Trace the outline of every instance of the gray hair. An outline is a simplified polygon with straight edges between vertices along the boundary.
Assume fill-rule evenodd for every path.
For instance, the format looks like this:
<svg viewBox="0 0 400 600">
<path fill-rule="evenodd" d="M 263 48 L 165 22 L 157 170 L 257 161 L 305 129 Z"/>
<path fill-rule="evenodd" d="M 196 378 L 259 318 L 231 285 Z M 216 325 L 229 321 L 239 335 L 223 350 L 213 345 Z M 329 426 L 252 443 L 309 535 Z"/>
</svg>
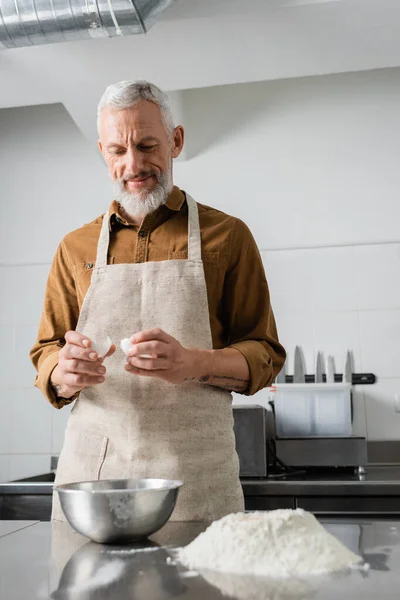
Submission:
<svg viewBox="0 0 400 600">
<path fill-rule="evenodd" d="M 101 111 L 106 107 L 117 109 L 124 109 L 133 107 L 139 100 L 146 100 L 158 105 L 161 111 L 163 121 L 169 135 L 172 136 L 175 126 L 168 95 L 155 85 L 144 80 L 126 80 L 111 85 L 107 87 L 98 105 L 97 116 L 97 126 L 99 132 Z"/>
</svg>

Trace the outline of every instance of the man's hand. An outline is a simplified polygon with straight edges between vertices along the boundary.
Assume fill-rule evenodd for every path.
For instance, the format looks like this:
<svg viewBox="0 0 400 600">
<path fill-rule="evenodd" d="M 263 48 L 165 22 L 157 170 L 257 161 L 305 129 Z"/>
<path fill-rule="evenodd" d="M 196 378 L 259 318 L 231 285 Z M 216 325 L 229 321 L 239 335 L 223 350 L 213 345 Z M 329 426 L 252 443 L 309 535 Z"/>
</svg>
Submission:
<svg viewBox="0 0 400 600">
<path fill-rule="evenodd" d="M 75 331 L 68 331 L 65 335 L 66 345 L 59 351 L 59 361 L 52 373 L 50 383 L 58 397 L 66 398 L 70 398 L 85 387 L 103 383 L 105 378 L 106 370 L 102 363 L 103 358 L 91 349 L 91 341 L 85 336 Z M 112 355 L 116 348 L 113 344 L 105 358 Z"/>
<path fill-rule="evenodd" d="M 180 384 L 192 377 L 193 363 L 193 358 L 192 351 L 183 347 L 179 341 L 160 329 L 151 329 L 133 335 L 130 339 L 132 346 L 127 356 L 127 363 L 125 366 L 125 370 L 133 374 L 160 378 L 172 384 Z M 147 355 L 152 358 L 142 358 L 141 355 Z"/>
<path fill-rule="evenodd" d="M 235 348 L 228 348 L 213 350 L 187 349 L 182 346 L 179 341 L 160 329 L 152 329 L 135 334 L 130 338 L 132 346 L 128 354 L 125 370 L 135 375 L 159 378 L 173 384 L 193 382 L 215 386 L 229 391 L 244 392 L 248 389 L 250 382 L 250 371 L 245 357 Z M 147 355 L 152 358 L 143 358 L 142 355 Z"/>
</svg>

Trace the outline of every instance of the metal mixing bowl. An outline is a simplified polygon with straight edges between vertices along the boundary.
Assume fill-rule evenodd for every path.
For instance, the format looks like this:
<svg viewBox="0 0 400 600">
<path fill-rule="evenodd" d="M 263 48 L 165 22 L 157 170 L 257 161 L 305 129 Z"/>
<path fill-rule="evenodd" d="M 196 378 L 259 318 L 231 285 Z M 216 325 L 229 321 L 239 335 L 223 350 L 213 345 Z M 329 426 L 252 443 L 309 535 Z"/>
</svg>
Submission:
<svg viewBox="0 0 400 600">
<path fill-rule="evenodd" d="M 136 541 L 143 539 L 162 528 L 170 517 L 175 507 L 180 487 L 184 484 L 180 481 L 157 479 L 125 479 L 82 482 L 59 485 L 54 488 L 58 493 L 63 511 L 68 522 L 75 530 L 93 541 L 103 543 L 124 543 Z"/>
</svg>

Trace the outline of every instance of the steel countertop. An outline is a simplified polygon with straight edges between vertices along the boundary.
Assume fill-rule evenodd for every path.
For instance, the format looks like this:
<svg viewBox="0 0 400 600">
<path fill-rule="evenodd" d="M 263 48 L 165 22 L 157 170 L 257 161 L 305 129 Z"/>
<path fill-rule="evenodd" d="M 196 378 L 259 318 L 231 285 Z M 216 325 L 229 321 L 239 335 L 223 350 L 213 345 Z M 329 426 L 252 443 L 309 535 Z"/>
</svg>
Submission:
<svg viewBox="0 0 400 600">
<path fill-rule="evenodd" d="M 264 495 L 285 495 L 289 496 L 304 495 L 335 495 L 376 496 L 383 495 L 400 496 L 400 466 L 368 466 L 366 474 L 360 477 L 351 473 L 337 473 L 314 475 L 289 476 L 277 479 L 258 479 L 242 478 L 241 482 L 245 496 Z M 45 476 L 35 477 L 30 480 L 0 483 L 0 494 L 20 494 L 51 495 L 54 483 L 54 475 L 48 474 Z"/>
<path fill-rule="evenodd" d="M 352 550 L 361 554 L 370 565 L 370 571 L 354 571 L 344 574 L 306 581 L 272 583 L 264 579 L 212 573 L 201 575 L 166 560 L 173 555 L 173 548 L 185 545 L 207 527 L 206 523 L 170 523 L 145 543 L 127 546 L 108 546 L 92 543 L 76 533 L 66 524 L 44 522 L 31 525 L 0 538 L 0 599 L 5 600 L 35 600 L 47 598 L 79 600 L 153 600 L 176 598 L 182 600 L 218 600 L 233 598 L 240 600 L 275 600 L 300 599 L 331 600 L 345 597 L 353 600 L 392 599 L 399 597 L 400 581 L 400 521 L 379 521 L 364 519 L 322 521 L 327 528 Z"/>
<path fill-rule="evenodd" d="M 332 471 L 328 473 L 299 475 L 289 475 L 276 479 L 242 479 L 242 485 L 245 496 L 259 496 L 266 495 L 289 496 L 317 495 L 330 496 L 400 496 L 400 466 L 368 466 L 365 474 L 360 476 L 350 472 L 346 473 Z"/>
</svg>

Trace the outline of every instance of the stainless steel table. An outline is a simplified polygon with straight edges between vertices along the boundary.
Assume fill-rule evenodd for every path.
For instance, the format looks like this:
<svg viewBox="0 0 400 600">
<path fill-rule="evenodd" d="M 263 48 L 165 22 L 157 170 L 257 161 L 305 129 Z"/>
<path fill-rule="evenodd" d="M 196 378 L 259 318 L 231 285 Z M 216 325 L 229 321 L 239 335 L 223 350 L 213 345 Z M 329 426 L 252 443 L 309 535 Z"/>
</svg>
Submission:
<svg viewBox="0 0 400 600">
<path fill-rule="evenodd" d="M 399 466 L 375 467 L 369 466 L 365 475 L 359 476 L 352 473 L 343 473 L 339 470 L 331 473 L 310 474 L 299 476 L 290 475 L 277 479 L 242 479 L 242 485 L 246 502 L 246 508 L 250 510 L 270 510 L 278 508 L 302 508 L 315 514 L 348 516 L 353 515 L 390 515 L 396 519 L 400 516 L 400 470 Z"/>
<path fill-rule="evenodd" d="M 187 600 L 219 600 L 230 598 L 241 600 L 287 600 L 313 598 L 317 600 L 329 600 L 347 598 L 353 600 L 394 599 L 400 596 L 400 522 L 349 519 L 349 520 L 322 521 L 328 529 L 354 551 L 363 555 L 370 565 L 370 571 L 357 571 L 316 580 L 274 583 L 260 578 L 246 578 L 230 575 L 207 574 L 203 576 L 195 572 L 189 572 L 180 566 L 167 561 L 173 554 L 173 548 L 187 544 L 207 526 L 202 523 L 171 523 L 143 545 L 107 546 L 91 543 L 74 532 L 66 524 L 37 523 L 0 538 L 0 600 L 33 600 L 46 598 L 80 600 L 158 600 L 172 598 Z"/>
<path fill-rule="evenodd" d="M 365 476 L 359 477 L 350 472 L 345 474 L 338 472 L 328 474 L 297 476 L 288 476 L 278 479 L 242 479 L 242 485 L 245 497 L 246 509 L 251 510 L 270 510 L 278 508 L 295 508 L 300 507 L 319 515 L 339 515 L 348 517 L 355 514 L 387 516 L 397 519 L 400 515 L 400 466 L 369 466 Z M 50 520 L 51 512 L 51 498 L 54 481 L 54 472 L 19 481 L 0 484 L 0 519 Z"/>
<path fill-rule="evenodd" d="M 39 521 L 4 521 L 0 520 L 0 538 L 10 534 L 21 529 L 31 526 L 37 523 Z"/>
</svg>

